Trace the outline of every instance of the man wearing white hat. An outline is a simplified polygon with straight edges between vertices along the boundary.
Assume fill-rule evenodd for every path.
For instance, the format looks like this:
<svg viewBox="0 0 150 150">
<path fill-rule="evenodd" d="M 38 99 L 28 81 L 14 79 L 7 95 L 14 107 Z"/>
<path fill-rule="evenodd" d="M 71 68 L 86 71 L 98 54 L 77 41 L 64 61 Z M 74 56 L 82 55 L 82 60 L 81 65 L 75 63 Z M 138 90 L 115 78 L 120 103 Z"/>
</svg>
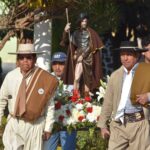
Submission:
<svg viewBox="0 0 150 150">
<path fill-rule="evenodd" d="M 7 74 L 2 85 L 0 92 L 0 124 L 2 119 L 2 118 L 6 104 L 8 103 L 9 114 L 7 124 L 4 132 L 3 139 L 3 143 L 6 150 L 43 150 L 43 142 L 42 138 L 46 141 L 50 136 L 53 125 L 54 119 L 54 105 L 53 96 L 58 84 L 58 80 L 47 72 L 40 68 L 35 66 L 36 60 L 36 55 L 40 52 L 35 52 L 33 44 L 20 44 L 16 53 L 9 53 L 17 55 L 17 61 L 18 67 Z"/>
</svg>

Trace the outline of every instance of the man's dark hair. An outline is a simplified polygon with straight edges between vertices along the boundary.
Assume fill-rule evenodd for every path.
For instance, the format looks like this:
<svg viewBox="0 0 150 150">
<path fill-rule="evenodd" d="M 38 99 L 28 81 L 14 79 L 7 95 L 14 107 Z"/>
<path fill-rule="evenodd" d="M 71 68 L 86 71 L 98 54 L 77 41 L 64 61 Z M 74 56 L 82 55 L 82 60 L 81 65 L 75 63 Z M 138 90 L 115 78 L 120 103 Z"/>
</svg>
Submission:
<svg viewBox="0 0 150 150">
<path fill-rule="evenodd" d="M 81 12 L 78 17 L 77 22 L 78 25 L 80 25 L 81 21 L 84 19 L 88 19 L 89 21 L 89 17 L 87 13 L 88 12 Z"/>
<path fill-rule="evenodd" d="M 142 46 L 145 47 L 149 44 L 150 44 L 150 35 L 146 36 L 142 39 Z"/>
</svg>

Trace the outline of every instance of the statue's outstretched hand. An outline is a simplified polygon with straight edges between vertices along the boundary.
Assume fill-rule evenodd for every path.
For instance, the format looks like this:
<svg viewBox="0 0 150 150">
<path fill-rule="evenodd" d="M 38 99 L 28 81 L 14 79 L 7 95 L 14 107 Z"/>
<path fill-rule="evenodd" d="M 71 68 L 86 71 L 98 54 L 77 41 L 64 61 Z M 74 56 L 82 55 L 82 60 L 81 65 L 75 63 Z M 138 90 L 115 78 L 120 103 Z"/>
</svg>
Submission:
<svg viewBox="0 0 150 150">
<path fill-rule="evenodd" d="M 71 27 L 71 23 L 67 23 L 64 29 L 64 31 L 68 33 L 69 32 Z"/>
</svg>

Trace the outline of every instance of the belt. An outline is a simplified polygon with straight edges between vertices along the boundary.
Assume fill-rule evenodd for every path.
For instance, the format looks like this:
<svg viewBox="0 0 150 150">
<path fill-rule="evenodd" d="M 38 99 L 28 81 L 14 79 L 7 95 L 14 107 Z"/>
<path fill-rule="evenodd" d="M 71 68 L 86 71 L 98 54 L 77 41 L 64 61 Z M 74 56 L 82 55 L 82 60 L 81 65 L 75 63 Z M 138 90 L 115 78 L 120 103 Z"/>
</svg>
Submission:
<svg viewBox="0 0 150 150">
<path fill-rule="evenodd" d="M 124 119 L 125 123 L 127 123 L 130 122 L 128 123 L 137 122 L 145 119 L 144 114 L 144 112 L 142 111 L 138 111 L 140 112 L 130 113 L 131 114 L 125 113 L 124 115 Z"/>
<path fill-rule="evenodd" d="M 25 120 L 20 116 L 15 116 L 11 113 L 10 112 L 10 116 L 13 118 L 21 120 Z"/>
<path fill-rule="evenodd" d="M 40 116 L 37 120 L 29 121 L 24 118 L 21 116 L 15 116 L 11 113 L 8 114 L 13 118 L 19 120 L 17 121 L 22 120 L 26 122 L 30 122 L 32 125 L 34 123 L 39 119 L 43 117 L 44 117 L 44 115 Z"/>
</svg>

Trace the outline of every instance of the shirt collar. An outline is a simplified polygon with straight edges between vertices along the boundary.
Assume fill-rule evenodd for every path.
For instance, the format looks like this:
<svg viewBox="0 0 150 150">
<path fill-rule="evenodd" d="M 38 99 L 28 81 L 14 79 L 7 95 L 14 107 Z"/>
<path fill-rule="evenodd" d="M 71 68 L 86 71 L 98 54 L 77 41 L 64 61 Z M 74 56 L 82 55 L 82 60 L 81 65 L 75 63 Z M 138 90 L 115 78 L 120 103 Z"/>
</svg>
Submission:
<svg viewBox="0 0 150 150">
<path fill-rule="evenodd" d="M 137 67 L 138 67 L 139 63 L 137 63 L 132 67 L 133 68 L 129 71 L 133 73 L 133 71 L 134 73 Z M 128 70 L 123 66 L 125 73 L 128 74 Z"/>
<path fill-rule="evenodd" d="M 61 78 L 57 76 L 56 75 L 53 71 L 51 74 L 55 76 L 59 81 Z"/>
</svg>

